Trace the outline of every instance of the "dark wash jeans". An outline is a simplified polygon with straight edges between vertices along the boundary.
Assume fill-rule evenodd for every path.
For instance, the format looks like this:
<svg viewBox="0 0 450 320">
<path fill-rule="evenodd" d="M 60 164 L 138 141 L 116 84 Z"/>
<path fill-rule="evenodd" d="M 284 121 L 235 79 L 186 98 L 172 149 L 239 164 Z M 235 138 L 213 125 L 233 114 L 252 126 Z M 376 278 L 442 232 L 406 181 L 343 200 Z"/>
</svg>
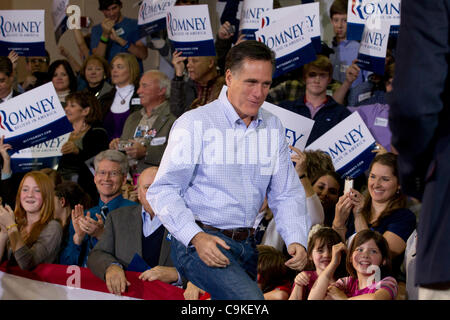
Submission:
<svg viewBox="0 0 450 320">
<path fill-rule="evenodd" d="M 211 295 L 211 299 L 216 300 L 264 300 L 263 294 L 256 282 L 257 270 L 257 261 L 258 255 L 255 242 L 254 237 L 252 236 L 242 241 L 236 241 L 224 235 L 219 231 L 204 230 L 204 232 L 219 237 L 225 241 L 231 249 L 227 250 L 218 245 L 217 246 L 222 252 L 230 260 L 230 264 L 226 268 L 211 267 L 207 266 L 199 257 L 194 246 L 190 245 L 187 248 L 173 237 L 171 243 L 171 256 L 175 266 L 180 274 L 197 286 L 203 289 Z"/>
</svg>

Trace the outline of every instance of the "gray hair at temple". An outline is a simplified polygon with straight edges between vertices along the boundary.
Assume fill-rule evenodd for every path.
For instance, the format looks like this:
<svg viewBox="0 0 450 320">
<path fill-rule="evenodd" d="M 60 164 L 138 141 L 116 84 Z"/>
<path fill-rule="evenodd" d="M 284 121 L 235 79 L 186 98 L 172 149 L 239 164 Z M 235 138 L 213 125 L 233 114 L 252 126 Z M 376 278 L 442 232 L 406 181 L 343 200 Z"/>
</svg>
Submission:
<svg viewBox="0 0 450 320">
<path fill-rule="evenodd" d="M 95 171 L 97 171 L 99 163 L 104 160 L 107 160 L 118 163 L 120 164 L 122 174 L 127 175 L 129 168 L 127 156 L 123 153 L 119 151 L 115 150 L 105 150 L 96 155 L 94 159 L 94 163 Z"/>
<path fill-rule="evenodd" d="M 149 70 L 145 72 L 144 75 L 150 75 L 150 74 L 158 78 L 159 82 L 159 88 L 161 89 L 165 88 L 166 90 L 165 95 L 166 99 L 169 99 L 170 98 L 171 86 L 171 81 L 167 76 L 167 75 L 162 72 L 158 70 Z"/>
</svg>

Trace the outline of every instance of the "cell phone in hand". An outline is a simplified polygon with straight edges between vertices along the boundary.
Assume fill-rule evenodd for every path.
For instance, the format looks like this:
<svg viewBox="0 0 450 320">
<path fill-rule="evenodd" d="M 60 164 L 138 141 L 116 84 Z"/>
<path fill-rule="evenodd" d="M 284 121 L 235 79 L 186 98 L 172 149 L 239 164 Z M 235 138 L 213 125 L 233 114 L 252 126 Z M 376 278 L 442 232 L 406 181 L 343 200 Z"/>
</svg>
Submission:
<svg viewBox="0 0 450 320">
<path fill-rule="evenodd" d="M 345 180 L 344 193 L 345 194 L 351 191 L 349 190 L 353 188 L 353 184 L 354 180 L 350 177 L 347 177 Z"/>
</svg>

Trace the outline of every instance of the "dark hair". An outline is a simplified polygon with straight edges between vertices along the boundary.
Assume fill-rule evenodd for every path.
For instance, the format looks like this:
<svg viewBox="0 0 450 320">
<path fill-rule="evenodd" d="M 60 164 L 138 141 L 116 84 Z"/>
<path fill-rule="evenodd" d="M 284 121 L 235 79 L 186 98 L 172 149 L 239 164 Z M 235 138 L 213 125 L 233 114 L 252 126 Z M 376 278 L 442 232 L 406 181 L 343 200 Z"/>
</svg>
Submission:
<svg viewBox="0 0 450 320">
<path fill-rule="evenodd" d="M 8 57 L 2 56 L 0 56 L 0 72 L 4 73 L 7 77 L 11 77 L 11 76 L 13 73 L 13 66 L 11 61 Z"/>
<path fill-rule="evenodd" d="M 388 204 L 377 220 L 372 225 L 373 227 L 377 226 L 382 219 L 389 215 L 395 210 L 402 208 L 406 208 L 407 204 L 407 197 L 399 190 L 393 197 Z M 369 175 L 371 171 L 374 164 L 378 163 L 382 165 L 390 167 L 393 175 L 397 178 L 398 184 L 400 185 L 399 175 L 398 171 L 397 162 L 397 156 L 389 151 L 388 153 L 380 154 L 375 157 L 371 163 L 369 169 Z M 370 219 L 372 199 L 369 192 L 366 192 L 363 207 L 361 212 L 367 223 Z"/>
<path fill-rule="evenodd" d="M 85 90 L 81 91 L 70 93 L 66 98 L 66 105 L 70 101 L 74 101 L 78 104 L 84 109 L 89 107 L 90 109 L 89 113 L 85 119 L 86 124 L 91 125 L 95 123 L 101 119 L 101 106 L 97 98 L 91 93 Z"/>
<path fill-rule="evenodd" d="M 77 86 L 77 82 L 76 77 L 70 64 L 67 60 L 63 59 L 62 59 L 54 61 L 49 67 L 48 71 L 48 75 L 51 80 L 53 78 L 57 68 L 61 65 L 63 66 L 69 78 L 69 86 L 70 92 L 74 92 L 76 90 Z"/>
<path fill-rule="evenodd" d="M 329 13 L 330 18 L 331 18 L 336 14 L 347 14 L 348 2 L 348 0 L 335 0 L 332 4 L 330 8 Z"/>
<path fill-rule="evenodd" d="M 66 202 L 71 209 L 74 209 L 75 205 L 81 204 L 85 207 L 89 205 L 91 201 L 90 197 L 81 187 L 78 183 L 71 181 L 65 181 L 55 186 L 55 195 L 59 198 L 64 198 Z"/>
<path fill-rule="evenodd" d="M 48 51 L 46 49 L 45 52 L 45 62 L 48 66 L 50 63 L 50 55 Z M 25 58 L 27 63 L 31 60 L 29 60 L 30 58 L 28 56 Z"/>
<path fill-rule="evenodd" d="M 270 49 L 264 44 L 260 42 L 253 40 L 248 40 L 242 42 L 237 45 L 232 47 L 228 52 L 226 56 L 225 66 L 225 70 L 231 69 L 229 70 L 232 72 L 241 67 L 244 60 L 246 59 L 253 60 L 257 60 L 270 61 L 274 70 L 275 64 L 275 57 L 274 52 Z"/>
<path fill-rule="evenodd" d="M 114 4 L 118 4 L 116 5 L 122 6 L 122 2 L 119 0 L 99 0 L 99 10 L 107 10 L 109 6 L 110 6 Z"/>
<path fill-rule="evenodd" d="M 342 186 L 344 182 L 340 174 L 333 170 L 328 170 L 320 173 L 314 181 L 311 180 L 311 185 L 314 185 L 318 180 L 319 179 L 324 176 L 330 176 L 334 178 L 338 183 L 339 184 L 340 192 L 338 193 L 342 193 Z"/>
<path fill-rule="evenodd" d="M 381 273 L 381 278 L 391 275 L 391 268 L 392 264 L 390 252 L 388 243 L 386 239 L 379 232 L 368 229 L 360 231 L 356 234 L 351 243 L 350 249 L 348 254 L 346 263 L 347 271 L 352 277 L 357 278 L 356 271 L 353 266 L 352 261 L 352 256 L 355 249 L 370 240 L 373 239 L 379 249 L 381 254 L 384 261 L 380 267 Z"/>
<path fill-rule="evenodd" d="M 335 169 L 330 156 L 326 153 L 320 150 L 304 150 L 306 165 L 306 173 L 310 180 L 312 185 L 319 178 L 323 175 L 324 172 L 329 171 L 334 171 Z"/>
<path fill-rule="evenodd" d="M 292 281 L 294 274 L 285 264 L 287 259 L 282 252 L 271 246 L 265 245 L 257 245 L 258 255 L 258 261 L 257 272 L 259 276 L 259 282 L 262 292 L 265 293 L 274 290 L 276 287 Z"/>
<path fill-rule="evenodd" d="M 315 247 L 316 243 L 318 243 L 319 248 L 323 246 L 327 247 L 330 253 L 330 260 L 333 246 L 342 242 L 341 236 L 333 229 L 329 227 L 322 227 L 311 235 L 308 241 L 307 250 L 307 256 L 308 260 L 304 270 L 315 270 L 315 266 L 312 258 L 312 254 Z M 335 272 L 334 277 L 336 279 L 346 276 L 345 260 L 345 253 L 342 253 L 341 261 Z"/>
</svg>

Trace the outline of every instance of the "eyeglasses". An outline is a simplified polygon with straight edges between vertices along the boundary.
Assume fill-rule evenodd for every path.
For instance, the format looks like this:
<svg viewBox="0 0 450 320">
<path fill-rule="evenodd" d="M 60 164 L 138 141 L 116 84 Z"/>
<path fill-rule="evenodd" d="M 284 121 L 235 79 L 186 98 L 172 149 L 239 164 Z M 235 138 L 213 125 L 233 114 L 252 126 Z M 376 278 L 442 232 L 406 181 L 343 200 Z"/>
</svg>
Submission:
<svg viewBox="0 0 450 320">
<path fill-rule="evenodd" d="M 324 72 L 325 73 L 309 72 L 307 75 L 308 78 L 316 78 L 318 75 L 321 80 L 325 79 L 329 77 L 329 74 Z"/>
<path fill-rule="evenodd" d="M 122 172 L 118 170 L 113 171 L 109 171 L 101 170 L 99 171 L 97 171 L 96 174 L 97 175 L 101 177 L 105 177 L 109 175 L 109 176 L 113 177 L 117 177 L 122 175 Z"/>
</svg>

